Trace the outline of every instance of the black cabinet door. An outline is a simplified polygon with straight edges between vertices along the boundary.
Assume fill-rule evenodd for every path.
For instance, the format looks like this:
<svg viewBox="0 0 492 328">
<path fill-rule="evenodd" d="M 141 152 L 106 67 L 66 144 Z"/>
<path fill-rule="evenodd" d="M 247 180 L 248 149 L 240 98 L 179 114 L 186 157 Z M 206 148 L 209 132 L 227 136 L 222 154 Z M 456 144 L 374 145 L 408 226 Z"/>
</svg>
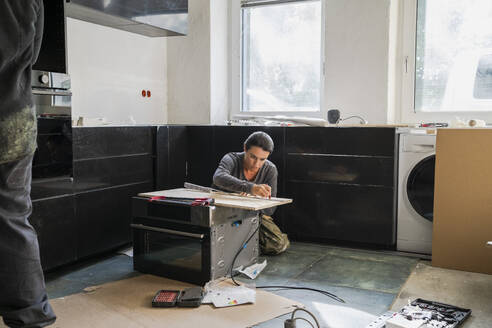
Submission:
<svg viewBox="0 0 492 328">
<path fill-rule="evenodd" d="M 80 193 L 75 195 L 76 213 L 78 225 L 78 242 L 77 253 L 79 258 L 85 257 L 106 251 L 131 242 L 130 230 L 131 214 L 131 198 L 139 193 L 152 190 L 152 183 L 143 183 L 129 186 L 121 186 L 95 191 Z"/>
<path fill-rule="evenodd" d="M 373 127 L 369 128 L 360 127 L 348 128 L 328 128 L 306 127 L 286 128 L 286 153 L 325 154 L 380 156 L 394 157 L 395 153 L 395 128 L 377 128 Z"/>
<path fill-rule="evenodd" d="M 73 165 L 74 177 L 74 191 L 77 193 L 85 191 L 96 190 L 116 186 L 133 184 L 145 182 L 153 182 L 154 178 L 153 167 L 153 157 L 150 153 L 133 155 L 109 157 L 103 157 L 86 160 L 76 160 Z"/>
<path fill-rule="evenodd" d="M 186 159 L 189 140 L 187 136 L 187 127 L 178 125 L 174 126 L 157 126 L 155 149 L 155 186 L 156 190 L 161 190 L 177 188 L 181 188 L 186 180 Z"/>
<path fill-rule="evenodd" d="M 393 210 L 393 189 L 388 187 L 316 183 L 287 182 L 288 196 L 294 198 L 294 203 L 285 210 L 284 226 L 289 235 L 295 239 L 309 241 L 341 241 L 390 246 L 394 244 L 394 236 L 395 230 Z"/>
<path fill-rule="evenodd" d="M 74 211 L 74 198 L 73 195 L 59 197 L 43 200 L 33 201 L 33 212 L 29 220 L 35 229 L 38 235 L 41 259 L 43 269 L 46 270 L 74 261 L 77 257 L 76 249 L 77 241 L 77 226 Z"/>
<path fill-rule="evenodd" d="M 187 131 L 188 144 L 187 153 L 187 172 L 186 181 L 189 182 L 200 185 L 210 187 L 213 179 L 213 175 L 218 164 L 214 151 L 215 147 L 214 142 L 214 126 L 188 126 Z"/>
<path fill-rule="evenodd" d="M 86 128 L 73 128 L 73 156 L 74 160 L 84 160 L 105 157 L 146 154 L 153 154 L 153 131 L 152 127 L 88 127 Z"/>
<path fill-rule="evenodd" d="M 391 249 L 395 244 L 396 218 L 396 144 L 395 128 L 310 128 L 298 127 L 285 129 L 285 195 L 294 199 L 294 203 L 284 210 L 283 227 L 292 238 L 307 241 L 328 241 L 351 242 L 375 245 Z"/>
<path fill-rule="evenodd" d="M 169 126 L 168 139 L 169 137 L 169 156 L 168 163 L 169 167 L 168 178 L 166 182 L 166 189 L 177 188 L 182 188 L 185 180 L 186 180 L 186 160 L 188 143 L 189 141 L 187 137 L 187 126 Z"/>
<path fill-rule="evenodd" d="M 77 251 L 78 257 L 85 257 L 106 251 L 130 242 L 131 197 L 141 192 L 147 192 L 154 190 L 154 149 L 155 127 L 110 127 L 74 128 L 74 174 L 75 210 L 78 226 L 78 236 Z"/>
</svg>

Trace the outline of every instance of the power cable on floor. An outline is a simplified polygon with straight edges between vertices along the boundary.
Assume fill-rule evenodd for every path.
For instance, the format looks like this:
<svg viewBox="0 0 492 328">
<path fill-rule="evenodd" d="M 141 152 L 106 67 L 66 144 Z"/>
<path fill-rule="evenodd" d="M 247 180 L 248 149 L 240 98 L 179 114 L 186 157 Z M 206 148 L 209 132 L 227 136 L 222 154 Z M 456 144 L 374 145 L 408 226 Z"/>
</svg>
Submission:
<svg viewBox="0 0 492 328">
<path fill-rule="evenodd" d="M 307 290 L 311 291 L 318 292 L 335 300 L 341 303 L 345 303 L 345 301 L 341 298 L 327 291 L 308 287 L 303 287 L 287 286 L 283 286 L 277 285 L 279 286 L 258 286 L 255 288 L 266 289 L 277 288 L 282 289 L 303 290 Z"/>
<path fill-rule="evenodd" d="M 339 297 L 327 291 L 322 290 L 308 287 L 281 286 L 274 285 L 276 286 L 257 286 L 256 288 L 260 289 L 264 289 L 279 288 L 283 289 L 302 290 L 306 290 L 318 292 L 335 300 L 342 303 L 345 303 L 345 301 Z M 233 270 L 235 262 L 242 250 L 246 248 L 248 243 L 253 237 L 259 229 L 261 225 L 261 221 L 259 219 L 258 226 L 254 231 L 247 239 L 240 248 L 235 255 L 231 264 L 230 271 L 230 275 L 231 279 L 236 286 L 240 286 L 241 285 L 235 281 L 234 277 Z"/>
<path fill-rule="evenodd" d="M 295 321 L 298 320 L 303 320 L 307 322 L 314 328 L 314 326 L 310 321 L 306 319 L 301 317 L 295 318 L 295 313 L 298 311 L 303 311 L 309 314 L 314 320 L 316 324 L 317 328 L 321 328 L 320 327 L 319 323 L 315 315 L 311 312 L 305 309 L 301 308 L 298 308 L 293 311 L 290 319 L 286 319 L 284 322 L 284 328 L 295 328 L 296 326 Z"/>
</svg>

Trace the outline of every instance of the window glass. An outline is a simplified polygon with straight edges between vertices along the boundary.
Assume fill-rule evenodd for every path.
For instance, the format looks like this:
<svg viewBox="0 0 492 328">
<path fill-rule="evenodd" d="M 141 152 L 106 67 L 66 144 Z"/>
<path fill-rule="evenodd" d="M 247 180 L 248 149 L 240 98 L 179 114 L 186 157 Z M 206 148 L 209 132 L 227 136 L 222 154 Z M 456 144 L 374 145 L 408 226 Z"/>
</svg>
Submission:
<svg viewBox="0 0 492 328">
<path fill-rule="evenodd" d="M 491 98 L 492 60 L 492 0 L 418 0 L 417 11 L 415 91 L 414 102 L 416 111 L 434 112 L 445 111 L 492 111 L 492 101 L 483 101 Z"/>
<path fill-rule="evenodd" d="M 475 79 L 474 97 L 478 99 L 492 99 L 492 54 L 481 57 L 479 61 Z"/>
<path fill-rule="evenodd" d="M 302 1 L 287 3 L 246 7 L 242 8 L 242 111 L 318 111 L 320 107 L 321 55 L 321 1 Z"/>
</svg>

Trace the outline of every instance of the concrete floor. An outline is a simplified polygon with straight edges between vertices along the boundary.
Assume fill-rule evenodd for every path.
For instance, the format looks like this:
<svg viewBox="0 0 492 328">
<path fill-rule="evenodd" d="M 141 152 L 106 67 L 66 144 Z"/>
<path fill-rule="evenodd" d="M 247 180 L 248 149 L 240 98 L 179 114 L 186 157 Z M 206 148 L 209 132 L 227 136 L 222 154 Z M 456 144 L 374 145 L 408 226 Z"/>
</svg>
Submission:
<svg viewBox="0 0 492 328">
<path fill-rule="evenodd" d="M 299 290 L 272 289 L 268 291 L 304 303 L 308 309 L 315 313 L 322 327 L 337 328 L 364 328 L 377 316 L 390 309 L 408 278 L 417 266 L 418 259 L 394 255 L 381 252 L 360 250 L 305 243 L 293 243 L 288 251 L 281 255 L 267 258 L 269 264 L 255 281 L 257 286 L 274 285 L 281 285 L 309 287 L 328 291 L 344 299 L 346 303 L 342 304 L 322 294 L 310 291 Z M 80 292 L 87 287 L 136 276 L 140 273 L 133 272 L 132 259 L 125 255 L 114 255 L 77 264 L 46 275 L 48 295 L 51 299 Z M 260 324 L 257 328 L 283 328 L 283 321 L 290 315 L 286 315 Z M 310 327 L 306 322 L 297 321 L 297 327 Z M 485 281 L 492 281 L 492 276 L 484 275 Z M 238 280 L 251 283 L 250 279 L 238 278 Z M 412 298 L 425 297 L 417 293 Z M 492 311 L 487 315 L 492 321 Z M 303 313 L 298 315 L 307 318 Z M 401 298 L 407 298 L 402 293 Z M 476 327 L 472 325 L 465 328 Z M 481 328 L 486 326 L 475 326 Z"/>
<path fill-rule="evenodd" d="M 419 298 L 445 303 L 472 310 L 472 316 L 466 320 L 461 328 L 490 328 L 492 325 L 492 275 L 444 269 L 430 266 L 430 262 L 420 262 L 410 276 L 392 307 L 394 311 L 407 304 L 408 300 L 413 300 Z"/>
</svg>

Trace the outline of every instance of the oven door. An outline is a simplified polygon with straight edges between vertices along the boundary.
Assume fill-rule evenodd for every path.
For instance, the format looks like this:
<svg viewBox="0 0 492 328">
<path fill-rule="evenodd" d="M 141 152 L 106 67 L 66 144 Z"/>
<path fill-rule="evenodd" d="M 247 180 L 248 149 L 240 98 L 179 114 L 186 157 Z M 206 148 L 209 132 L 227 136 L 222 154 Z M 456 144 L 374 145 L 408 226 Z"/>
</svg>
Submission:
<svg viewBox="0 0 492 328">
<path fill-rule="evenodd" d="M 211 277 L 210 267 L 210 229 L 202 227 L 182 225 L 174 223 L 167 223 L 161 220 L 156 221 L 155 224 L 145 219 L 146 223 L 133 223 L 131 226 L 133 231 L 134 249 L 134 269 L 141 272 L 157 275 L 181 281 L 202 285 L 209 281 Z"/>
</svg>

